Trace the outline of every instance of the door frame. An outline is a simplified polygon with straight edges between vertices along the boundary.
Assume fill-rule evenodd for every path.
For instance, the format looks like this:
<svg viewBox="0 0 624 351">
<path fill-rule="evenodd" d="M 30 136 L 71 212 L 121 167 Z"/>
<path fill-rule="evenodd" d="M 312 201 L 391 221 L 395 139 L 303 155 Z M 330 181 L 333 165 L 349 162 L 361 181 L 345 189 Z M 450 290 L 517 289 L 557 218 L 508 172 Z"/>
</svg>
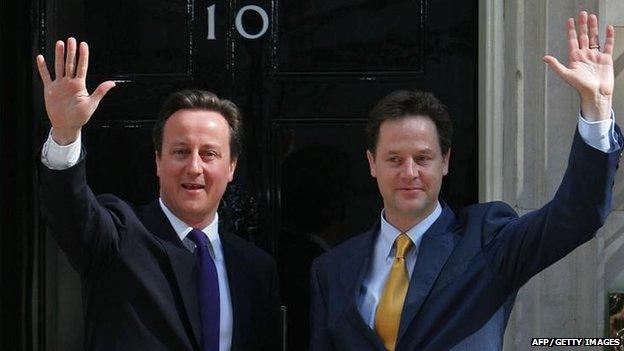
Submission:
<svg viewBox="0 0 624 351">
<path fill-rule="evenodd" d="M 479 128 L 478 141 L 479 145 L 478 168 L 478 202 L 501 200 L 503 196 L 503 132 L 504 128 L 503 117 L 504 109 L 503 105 L 504 97 L 504 65 L 505 61 L 504 50 L 504 21 L 503 17 L 505 2 L 494 0 L 478 0 L 478 11 L 478 86 L 477 90 L 478 98 L 478 120 Z"/>
</svg>

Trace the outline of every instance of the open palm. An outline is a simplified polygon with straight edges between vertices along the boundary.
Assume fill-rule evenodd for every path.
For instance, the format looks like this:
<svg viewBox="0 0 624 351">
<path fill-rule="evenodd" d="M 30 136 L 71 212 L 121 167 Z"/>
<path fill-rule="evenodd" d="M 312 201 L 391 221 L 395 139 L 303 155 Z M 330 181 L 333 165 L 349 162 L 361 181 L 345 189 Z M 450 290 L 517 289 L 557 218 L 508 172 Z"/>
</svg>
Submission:
<svg viewBox="0 0 624 351">
<path fill-rule="evenodd" d="M 588 16 L 586 11 L 581 11 L 578 16 L 578 36 L 574 24 L 574 18 L 569 18 L 566 26 L 568 45 L 568 68 L 560 63 L 555 57 L 548 55 L 544 56 L 544 60 L 557 74 L 577 91 L 581 97 L 581 112 L 584 117 L 594 120 L 608 119 L 610 115 L 614 81 L 613 68 L 613 43 L 615 39 L 615 32 L 612 26 L 607 26 L 605 44 L 601 53 L 598 35 L 598 18 L 593 14 Z"/>
<path fill-rule="evenodd" d="M 99 85 L 90 96 L 87 90 L 85 81 L 87 72 L 89 55 L 88 46 L 85 42 L 80 43 L 78 63 L 76 63 L 77 46 L 75 38 L 68 38 L 67 43 L 67 52 L 65 56 L 65 46 L 62 41 L 58 41 L 55 46 L 55 79 L 52 80 L 44 59 L 42 55 L 37 56 L 37 66 L 44 85 L 44 96 L 47 113 L 53 128 L 59 132 L 74 133 L 80 130 L 82 126 L 86 124 L 96 109 L 103 96 L 116 84 L 110 80 Z"/>
<path fill-rule="evenodd" d="M 579 14 L 578 23 L 578 36 L 575 27 L 574 19 L 570 18 L 567 22 L 568 56 L 568 68 L 560 63 L 555 57 L 548 55 L 544 57 L 544 61 L 563 79 L 570 85 L 575 88 L 581 97 L 583 113 L 603 120 L 609 115 L 614 85 L 614 74 L 612 57 L 614 40 L 614 30 L 612 26 L 607 26 L 605 44 L 602 52 L 600 51 L 598 35 L 598 21 L 595 15 L 588 15 L 584 11 Z"/>
<path fill-rule="evenodd" d="M 567 82 L 578 90 L 585 89 L 591 92 L 598 92 L 602 95 L 609 96 L 613 95 L 614 79 L 613 61 L 611 54 L 602 53 L 597 50 L 581 49 L 575 49 L 570 54 L 569 70 L 565 78 Z"/>
</svg>

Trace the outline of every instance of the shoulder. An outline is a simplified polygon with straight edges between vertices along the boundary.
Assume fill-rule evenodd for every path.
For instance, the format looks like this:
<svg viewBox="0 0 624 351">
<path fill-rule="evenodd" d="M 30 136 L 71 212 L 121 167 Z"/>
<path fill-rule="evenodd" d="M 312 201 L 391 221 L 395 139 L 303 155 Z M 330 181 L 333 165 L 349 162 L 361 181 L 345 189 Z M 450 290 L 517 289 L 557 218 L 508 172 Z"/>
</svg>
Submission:
<svg viewBox="0 0 624 351">
<path fill-rule="evenodd" d="M 268 267 L 272 268 L 276 266 L 274 258 L 264 250 L 248 241 L 234 234 L 227 231 L 225 231 L 220 234 L 223 250 L 231 250 L 230 254 L 232 254 L 238 260 L 240 260 L 246 263 L 250 266 L 258 267 L 259 266 L 267 268 Z"/>
<path fill-rule="evenodd" d="M 465 207 L 462 209 L 458 217 L 459 221 L 464 223 L 476 220 L 488 220 L 498 218 L 516 217 L 518 216 L 515 210 L 507 203 L 500 201 L 493 201 L 491 202 L 479 203 Z"/>
<path fill-rule="evenodd" d="M 97 199 L 100 204 L 107 207 L 118 207 L 129 211 L 136 212 L 139 208 L 129 201 L 123 199 L 113 194 L 103 193 L 105 194 L 100 194 L 96 196 Z"/>
<path fill-rule="evenodd" d="M 460 213 L 458 217 L 459 224 L 463 229 L 463 233 L 473 233 L 478 234 L 485 244 L 493 238 L 508 224 L 518 219 L 518 214 L 509 204 L 499 201 L 488 202 L 476 204 L 465 207 Z"/>
<path fill-rule="evenodd" d="M 126 219 L 138 217 L 138 213 L 142 212 L 143 207 L 137 207 L 132 203 L 112 194 L 101 194 L 96 196 L 97 201 L 99 205 L 100 205 L 110 213 L 111 215 L 120 219 Z"/>
<path fill-rule="evenodd" d="M 359 234 L 349 239 L 316 258 L 312 263 L 313 269 L 322 269 L 326 266 L 334 266 L 339 263 L 359 257 L 368 254 L 376 230 L 378 230 L 377 225 L 370 230 Z"/>
</svg>

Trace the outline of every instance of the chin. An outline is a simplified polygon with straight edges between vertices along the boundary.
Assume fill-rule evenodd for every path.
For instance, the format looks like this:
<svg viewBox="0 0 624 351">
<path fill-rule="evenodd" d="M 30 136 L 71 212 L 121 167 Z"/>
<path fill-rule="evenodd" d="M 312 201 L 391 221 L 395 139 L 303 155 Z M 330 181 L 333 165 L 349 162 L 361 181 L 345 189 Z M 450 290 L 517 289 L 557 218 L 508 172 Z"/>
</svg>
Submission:
<svg viewBox="0 0 624 351">
<path fill-rule="evenodd" d="M 428 211 L 428 207 L 421 204 L 413 204 L 415 205 L 410 205 L 400 206 L 398 207 L 402 213 L 412 216 L 416 214 L 420 216 L 421 215 L 426 211 Z"/>
<path fill-rule="evenodd" d="M 398 208 L 405 212 L 421 211 L 427 206 L 421 202 L 415 199 L 414 199 L 410 201 L 402 201 L 402 203 L 397 204 L 397 208 Z"/>
<path fill-rule="evenodd" d="M 205 208 L 197 207 L 189 207 L 185 209 L 185 213 L 186 213 L 190 216 L 194 217 L 195 218 L 201 217 L 206 215 L 208 212 Z"/>
</svg>

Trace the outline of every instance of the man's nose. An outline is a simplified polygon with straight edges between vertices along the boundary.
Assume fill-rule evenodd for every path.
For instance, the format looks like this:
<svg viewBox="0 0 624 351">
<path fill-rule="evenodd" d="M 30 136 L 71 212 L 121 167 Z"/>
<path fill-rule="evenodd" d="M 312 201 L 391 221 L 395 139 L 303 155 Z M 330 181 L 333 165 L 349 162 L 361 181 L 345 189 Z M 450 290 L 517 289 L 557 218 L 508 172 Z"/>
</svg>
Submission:
<svg viewBox="0 0 624 351">
<path fill-rule="evenodd" d="M 202 169 L 201 164 L 202 163 L 201 156 L 197 153 L 191 153 L 190 157 L 189 158 L 187 167 L 187 171 L 191 174 L 197 175 L 202 173 Z"/>
<path fill-rule="evenodd" d="M 403 163 L 401 171 L 401 176 L 412 179 L 413 178 L 418 177 L 419 171 L 417 163 L 412 159 L 408 159 Z"/>
</svg>

